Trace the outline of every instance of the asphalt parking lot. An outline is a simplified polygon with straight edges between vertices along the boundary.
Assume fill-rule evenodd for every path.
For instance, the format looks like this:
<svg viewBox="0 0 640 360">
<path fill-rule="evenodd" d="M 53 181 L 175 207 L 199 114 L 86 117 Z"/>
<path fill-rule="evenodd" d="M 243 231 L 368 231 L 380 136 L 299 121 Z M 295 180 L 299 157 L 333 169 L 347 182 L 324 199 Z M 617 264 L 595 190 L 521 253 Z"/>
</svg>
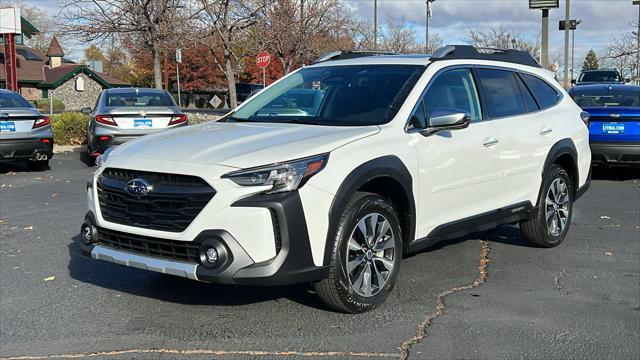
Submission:
<svg viewBox="0 0 640 360">
<path fill-rule="evenodd" d="M 398 286 L 383 307 L 363 315 L 346 315 L 325 311 L 307 285 L 272 288 L 217 286 L 82 258 L 75 243 L 85 211 L 85 182 L 94 170 L 80 161 L 78 153 L 59 154 L 51 161 L 51 170 L 31 173 L 18 164 L 0 164 L 0 357 L 37 358 L 44 355 L 85 356 L 93 354 L 100 358 L 356 358 L 398 358 L 413 336 L 409 359 L 509 359 L 513 358 L 636 359 L 640 353 L 640 181 L 636 170 L 597 170 L 590 191 L 576 204 L 571 231 L 562 246 L 552 249 L 531 248 L 522 242 L 516 227 L 504 226 L 495 231 L 444 244 L 403 260 Z M 425 331 L 416 337 L 419 324 Z M 438 295 L 444 303 L 437 307 Z"/>
</svg>

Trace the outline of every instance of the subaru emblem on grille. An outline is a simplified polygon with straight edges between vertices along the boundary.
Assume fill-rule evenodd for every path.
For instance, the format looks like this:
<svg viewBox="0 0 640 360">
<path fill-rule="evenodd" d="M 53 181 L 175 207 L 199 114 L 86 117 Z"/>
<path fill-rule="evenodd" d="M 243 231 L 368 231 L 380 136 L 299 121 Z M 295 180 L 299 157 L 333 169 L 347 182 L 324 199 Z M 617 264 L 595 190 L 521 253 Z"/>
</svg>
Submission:
<svg viewBox="0 0 640 360">
<path fill-rule="evenodd" d="M 143 117 L 146 117 L 147 114 L 146 111 L 142 110 L 138 112 L 139 115 Z"/>
<path fill-rule="evenodd" d="M 616 113 L 613 113 L 609 114 L 609 117 L 614 118 L 619 118 L 620 116 L 620 114 Z"/>
<path fill-rule="evenodd" d="M 141 178 L 137 178 L 132 180 L 127 183 L 124 189 L 126 191 L 130 194 L 137 197 L 144 196 L 151 192 L 153 188 L 149 182 Z"/>
</svg>

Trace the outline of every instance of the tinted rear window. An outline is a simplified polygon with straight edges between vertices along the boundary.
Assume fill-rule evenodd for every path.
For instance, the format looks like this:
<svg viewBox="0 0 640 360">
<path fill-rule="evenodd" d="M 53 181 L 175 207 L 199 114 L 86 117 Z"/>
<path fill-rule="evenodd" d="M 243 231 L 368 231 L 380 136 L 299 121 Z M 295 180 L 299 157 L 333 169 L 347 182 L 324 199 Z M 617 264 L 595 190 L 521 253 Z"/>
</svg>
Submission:
<svg viewBox="0 0 640 360">
<path fill-rule="evenodd" d="M 582 82 L 621 82 L 620 74 L 616 71 L 594 71 L 590 72 L 585 72 L 581 74 L 579 81 Z"/>
<path fill-rule="evenodd" d="M 554 105 L 558 102 L 560 95 L 552 86 L 548 84 L 544 81 L 534 76 L 526 74 L 521 74 L 526 84 L 533 93 L 533 94 L 541 108 L 544 109 L 550 107 Z"/>
<path fill-rule="evenodd" d="M 489 69 L 478 69 L 479 77 L 486 94 L 489 107 L 489 113 L 492 118 L 511 116 L 525 113 L 526 110 L 522 95 L 514 73 L 510 71 Z"/>
<path fill-rule="evenodd" d="M 577 86 L 570 94 L 576 104 L 583 108 L 592 107 L 640 107 L 640 90 L 622 90 L 610 88 L 581 90 L 581 86 Z"/>
<path fill-rule="evenodd" d="M 0 94 L 0 109 L 5 108 L 34 108 L 31 104 L 21 96 L 17 94 L 10 92 L 6 92 L 2 91 Z"/>
<path fill-rule="evenodd" d="M 139 91 L 133 90 L 129 92 L 122 92 L 108 93 L 105 102 L 105 106 L 110 107 L 120 107 L 124 106 L 129 107 L 158 106 L 175 106 L 172 97 L 165 92 L 139 90 Z"/>
</svg>

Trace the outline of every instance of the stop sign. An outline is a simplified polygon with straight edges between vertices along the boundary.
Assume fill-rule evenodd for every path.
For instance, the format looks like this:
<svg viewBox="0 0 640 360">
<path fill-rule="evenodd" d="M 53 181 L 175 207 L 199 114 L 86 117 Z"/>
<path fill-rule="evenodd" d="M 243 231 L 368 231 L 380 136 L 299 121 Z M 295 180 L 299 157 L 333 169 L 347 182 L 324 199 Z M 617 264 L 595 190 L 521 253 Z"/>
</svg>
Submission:
<svg viewBox="0 0 640 360">
<path fill-rule="evenodd" d="M 267 51 L 263 51 L 256 55 L 256 64 L 261 68 L 266 68 L 270 63 L 270 55 Z"/>
</svg>

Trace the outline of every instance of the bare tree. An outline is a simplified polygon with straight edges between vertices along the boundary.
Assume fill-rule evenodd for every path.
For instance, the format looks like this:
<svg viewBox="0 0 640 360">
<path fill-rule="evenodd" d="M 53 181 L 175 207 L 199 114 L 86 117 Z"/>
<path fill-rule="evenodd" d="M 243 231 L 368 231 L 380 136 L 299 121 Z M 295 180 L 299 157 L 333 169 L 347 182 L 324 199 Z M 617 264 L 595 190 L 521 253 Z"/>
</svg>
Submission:
<svg viewBox="0 0 640 360">
<path fill-rule="evenodd" d="M 424 45 L 419 43 L 417 39 L 418 35 L 416 29 L 412 28 L 407 25 L 404 15 L 397 22 L 391 17 L 387 17 L 386 22 L 378 27 L 378 50 L 399 53 L 420 53 L 424 51 Z M 354 22 L 354 28 L 351 32 L 355 50 L 369 50 L 373 49 L 373 42 L 374 32 L 373 26 L 369 21 L 363 20 L 358 20 Z M 443 41 L 438 34 L 433 34 L 430 38 L 430 52 L 442 46 Z"/>
<path fill-rule="evenodd" d="M 256 23 L 260 13 L 264 8 L 265 4 L 256 0 L 198 0 L 199 9 L 194 19 L 198 21 L 201 31 L 200 42 L 208 47 L 214 56 L 218 49 L 222 48 L 222 64 L 216 61 L 216 64 L 225 75 L 228 87 L 231 108 L 237 107 L 237 99 L 235 87 L 237 70 L 242 59 L 252 52 L 242 43 L 251 39 L 247 34 Z"/>
<path fill-rule="evenodd" d="M 469 33 L 468 42 L 477 47 L 505 49 L 514 49 L 529 52 L 534 58 L 539 59 L 539 40 L 534 41 L 526 40 L 521 34 L 506 29 L 502 26 L 486 29 L 470 30 Z"/>
<path fill-rule="evenodd" d="M 301 65 L 316 57 L 321 53 L 330 50 L 336 50 L 336 41 L 348 33 L 350 19 L 349 12 L 340 0 L 280 0 L 267 5 L 264 12 L 265 16 L 261 18 L 260 30 L 266 30 L 261 34 L 264 38 L 264 46 L 271 48 L 282 65 L 284 73 L 288 73 L 296 67 Z"/>
<path fill-rule="evenodd" d="M 152 53 L 154 82 L 156 88 L 162 88 L 162 78 L 161 55 L 163 48 L 167 47 L 178 38 L 178 32 L 185 14 L 179 10 L 184 7 L 183 0 L 67 0 L 60 12 L 60 26 L 63 33 L 72 36 L 76 36 L 85 42 L 100 40 L 107 40 L 110 36 L 117 35 L 130 38 L 142 47 Z"/>
<path fill-rule="evenodd" d="M 623 33 L 618 36 L 611 38 L 605 49 L 605 54 L 603 58 L 605 64 L 609 67 L 613 67 L 619 70 L 623 78 L 628 79 L 634 77 L 636 73 L 637 61 L 637 37 L 630 33 Z"/>
</svg>

